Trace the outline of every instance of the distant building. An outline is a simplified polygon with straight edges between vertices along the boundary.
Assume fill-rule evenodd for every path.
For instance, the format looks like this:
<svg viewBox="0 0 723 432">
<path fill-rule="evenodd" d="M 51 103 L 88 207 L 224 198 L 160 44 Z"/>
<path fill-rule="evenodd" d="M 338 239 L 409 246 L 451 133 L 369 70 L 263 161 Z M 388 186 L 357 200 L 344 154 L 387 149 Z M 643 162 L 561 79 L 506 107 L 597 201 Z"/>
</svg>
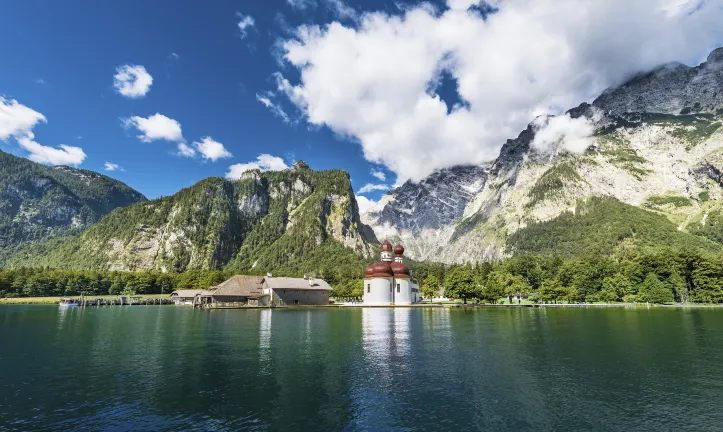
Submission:
<svg viewBox="0 0 723 432">
<path fill-rule="evenodd" d="M 204 291 L 200 290 L 178 290 L 171 293 L 171 300 L 177 305 L 192 305 L 196 297 Z"/>
<path fill-rule="evenodd" d="M 263 277 L 243 275 L 236 275 L 222 283 L 211 288 L 197 297 L 195 304 L 203 306 L 207 305 L 232 307 L 233 306 L 263 306 L 268 305 L 270 296 L 263 292 Z"/>
<path fill-rule="evenodd" d="M 323 280 L 315 278 L 300 278 L 276 277 L 268 275 L 263 278 L 263 293 L 270 296 L 272 305 L 322 305 L 329 304 L 329 293 L 332 289 L 328 283 Z"/>
<path fill-rule="evenodd" d="M 404 247 L 399 244 L 392 248 L 390 241 L 385 241 L 380 248 L 381 260 L 367 267 L 365 272 L 363 301 L 365 305 L 407 305 L 419 302 L 421 298 L 418 284 L 413 280 L 411 271 L 403 262 Z"/>
<path fill-rule="evenodd" d="M 218 285 L 211 287 L 208 291 L 194 290 L 184 290 L 173 292 L 172 299 L 178 304 L 187 304 L 202 307 L 233 307 L 256 306 L 305 305 L 324 305 L 329 303 L 329 294 L 331 287 L 324 280 L 313 278 L 301 278 L 275 277 L 270 274 L 264 277 L 244 275 L 236 275 Z"/>
</svg>

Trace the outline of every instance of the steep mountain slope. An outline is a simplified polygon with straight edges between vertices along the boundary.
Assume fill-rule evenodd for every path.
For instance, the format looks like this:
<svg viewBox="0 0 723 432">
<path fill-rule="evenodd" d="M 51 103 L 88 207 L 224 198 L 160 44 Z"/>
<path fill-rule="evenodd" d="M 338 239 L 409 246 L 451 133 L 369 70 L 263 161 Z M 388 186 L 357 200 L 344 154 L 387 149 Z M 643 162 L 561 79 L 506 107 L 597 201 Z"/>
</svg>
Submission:
<svg viewBox="0 0 723 432">
<path fill-rule="evenodd" d="M 45 265 L 62 268 L 129 270 L 153 269 L 178 272 L 194 269 L 216 269 L 227 267 L 241 271 L 265 271 L 287 265 L 301 270 L 308 254 L 326 250 L 366 257 L 372 254 L 373 233 L 359 221 L 357 206 L 347 172 L 338 170 L 313 171 L 302 162 L 297 162 L 292 169 L 278 172 L 248 171 L 240 180 L 231 182 L 220 178 L 208 178 L 172 196 L 141 203 L 114 211 L 81 235 L 27 248 L 10 262 L 11 266 L 32 265 Z"/>
<path fill-rule="evenodd" d="M 608 253 L 633 244 L 643 246 L 676 241 L 707 250 L 719 248 L 720 216 L 723 199 L 723 135 L 722 124 L 723 93 L 719 87 L 723 80 L 723 49 L 710 54 L 707 62 L 694 68 L 681 65 L 668 65 L 634 78 L 620 88 L 608 91 L 593 102 L 570 110 L 564 118 L 542 117 L 535 120 L 515 139 L 504 144 L 498 158 L 489 169 L 484 187 L 466 202 L 463 215 L 436 230 L 452 235 L 436 237 L 440 243 L 425 245 L 427 249 L 438 247 L 440 260 L 448 263 L 501 258 L 513 254 L 536 253 L 576 253 L 573 248 L 563 247 L 566 242 L 590 243 L 579 247 L 577 251 L 603 250 Z M 404 220 L 418 216 L 413 212 L 396 221 L 389 218 L 381 226 L 377 215 L 387 213 L 388 198 L 362 218 L 370 222 L 377 233 L 393 234 L 405 241 L 411 238 L 426 239 L 431 235 L 419 236 L 421 231 L 406 224 Z M 559 126 L 563 122 L 583 122 L 593 133 L 582 152 L 567 145 L 563 134 L 550 141 L 548 133 L 540 133 L 553 123 Z M 617 212 L 637 217 L 633 225 L 615 222 Z M 605 227 L 606 241 L 595 237 L 595 227 L 590 221 Z M 534 237 L 553 231 L 555 235 L 538 243 Z M 590 235 L 580 235 L 579 228 L 586 225 Z M 412 196 L 417 185 L 405 185 Z M 649 212 L 664 216 L 656 218 L 644 217 Z M 603 201 L 589 201 L 594 197 L 608 197 Z M 409 255 L 420 258 L 416 248 Z M 607 207 L 614 208 L 615 212 L 601 211 Z"/>
<path fill-rule="evenodd" d="M 89 226 L 114 209 L 145 200 L 144 196 L 121 182 L 91 171 L 76 169 L 64 166 L 49 167 L 0 151 L 0 263 L 21 246 L 29 242 L 42 240 L 79 231 Z"/>
<path fill-rule="evenodd" d="M 378 205 L 363 215 L 365 223 L 375 226 L 379 237 L 398 237 L 398 231 L 414 233 L 404 237 L 406 250 L 412 252 L 417 259 L 428 260 L 435 260 L 440 251 L 439 246 L 447 243 L 454 232 L 453 223 L 462 217 L 467 204 L 484 186 L 487 176 L 487 167 L 469 166 L 459 166 L 435 172 L 419 183 L 407 182 L 384 197 Z"/>
</svg>

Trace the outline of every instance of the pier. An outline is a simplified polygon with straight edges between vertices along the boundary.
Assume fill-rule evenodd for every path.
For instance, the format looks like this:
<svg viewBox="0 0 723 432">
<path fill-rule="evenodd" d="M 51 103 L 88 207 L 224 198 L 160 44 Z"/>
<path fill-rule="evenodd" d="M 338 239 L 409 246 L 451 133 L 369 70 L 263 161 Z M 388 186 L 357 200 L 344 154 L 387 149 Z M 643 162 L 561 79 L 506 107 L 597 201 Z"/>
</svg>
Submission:
<svg viewBox="0 0 723 432">
<path fill-rule="evenodd" d="M 141 296 L 120 296 L 116 299 L 102 299 L 104 298 L 88 299 L 83 297 L 76 299 L 69 299 L 65 302 L 68 303 L 75 304 L 79 306 L 86 307 L 115 306 L 129 306 L 152 305 L 172 305 L 175 303 L 170 299 L 150 298 L 145 298 Z"/>
</svg>

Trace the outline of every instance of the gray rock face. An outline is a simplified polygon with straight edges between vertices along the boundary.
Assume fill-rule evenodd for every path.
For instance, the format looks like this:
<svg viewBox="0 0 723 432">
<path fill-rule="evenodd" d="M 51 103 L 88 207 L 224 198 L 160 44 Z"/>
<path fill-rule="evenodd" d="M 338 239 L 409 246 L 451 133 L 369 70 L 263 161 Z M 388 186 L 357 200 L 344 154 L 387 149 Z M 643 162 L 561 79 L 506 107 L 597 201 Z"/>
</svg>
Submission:
<svg viewBox="0 0 723 432">
<path fill-rule="evenodd" d="M 678 63 L 674 63 L 663 65 L 648 73 L 640 75 L 616 89 L 606 91 L 594 101 L 593 105 L 609 114 L 620 115 L 633 112 L 646 113 L 685 114 L 692 112 L 703 113 L 714 113 L 723 107 L 723 47 L 715 50 L 708 56 L 707 61 L 696 67 L 691 67 Z"/>
<path fill-rule="evenodd" d="M 479 166 L 458 166 L 448 169 L 437 171 L 419 183 L 413 183 L 409 181 L 400 187 L 390 192 L 393 200 L 379 211 L 376 219 L 378 224 L 391 223 L 401 229 L 409 230 L 414 233 L 425 228 L 438 229 L 452 223 L 461 218 L 467 204 L 484 186 L 487 176 L 487 168 Z"/>
</svg>

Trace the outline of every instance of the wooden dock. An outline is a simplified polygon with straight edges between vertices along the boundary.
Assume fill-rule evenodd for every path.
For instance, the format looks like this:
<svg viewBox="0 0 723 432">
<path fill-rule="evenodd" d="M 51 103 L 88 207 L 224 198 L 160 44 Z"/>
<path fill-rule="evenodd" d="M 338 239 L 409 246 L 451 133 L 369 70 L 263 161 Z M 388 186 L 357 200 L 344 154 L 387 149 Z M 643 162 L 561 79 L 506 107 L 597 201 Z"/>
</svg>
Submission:
<svg viewBox="0 0 723 432">
<path fill-rule="evenodd" d="M 122 296 L 116 299 L 103 299 L 99 298 L 95 299 L 88 299 L 82 298 L 76 299 L 72 299 L 71 302 L 79 306 L 86 307 L 115 306 L 129 306 L 152 305 L 173 305 L 174 303 L 170 298 L 166 299 L 131 297 L 124 297 Z"/>
</svg>

